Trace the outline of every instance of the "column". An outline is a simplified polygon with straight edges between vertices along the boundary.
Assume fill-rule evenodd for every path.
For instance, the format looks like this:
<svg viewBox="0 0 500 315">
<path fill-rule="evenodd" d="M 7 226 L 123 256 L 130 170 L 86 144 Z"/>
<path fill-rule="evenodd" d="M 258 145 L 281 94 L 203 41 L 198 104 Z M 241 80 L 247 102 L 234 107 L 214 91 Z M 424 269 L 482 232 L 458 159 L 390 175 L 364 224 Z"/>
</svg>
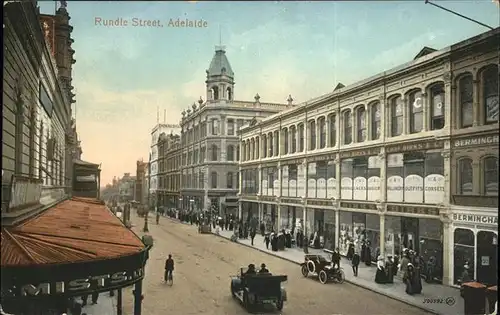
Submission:
<svg viewBox="0 0 500 315">
<path fill-rule="evenodd" d="M 325 119 L 325 123 L 326 135 L 325 139 L 326 143 L 325 147 L 328 148 L 330 145 L 330 127 L 331 129 L 330 123 L 330 119 L 328 115 L 327 115 Z"/>
<path fill-rule="evenodd" d="M 445 150 L 441 152 L 442 158 L 443 156 L 444 168 L 444 176 L 445 184 L 444 182 L 445 189 L 444 194 L 443 203 L 447 205 L 450 203 L 451 195 L 450 197 L 451 187 L 451 165 L 450 160 L 449 141 L 446 141 L 445 146 Z M 473 187 L 480 187 L 479 183 Z M 474 181 L 476 177 L 479 178 L 479 175 L 474 177 Z"/>
<path fill-rule="evenodd" d="M 302 165 L 303 169 L 303 182 L 305 186 L 304 189 L 304 199 L 307 199 L 308 193 L 308 169 L 307 158 L 304 158 Z"/>
<path fill-rule="evenodd" d="M 260 164 L 258 167 L 258 190 L 257 195 L 262 195 L 262 167 Z"/>
<path fill-rule="evenodd" d="M 341 159 L 340 159 L 338 154 L 337 153 L 337 157 L 334 161 L 336 169 L 336 180 L 335 178 L 336 184 L 335 199 L 340 201 L 341 197 Z"/>
<path fill-rule="evenodd" d="M 443 269 L 443 285 L 452 285 L 453 277 L 453 270 L 452 259 L 453 255 L 451 239 L 452 230 L 451 225 L 451 220 L 448 214 L 444 213 L 441 216 L 441 220 L 443 224 L 443 265 L 442 263 Z"/>
<path fill-rule="evenodd" d="M 122 315 L 122 289 L 118 289 L 117 292 L 117 315 Z"/>
<path fill-rule="evenodd" d="M 305 199 L 303 199 L 304 203 L 302 206 L 303 211 L 303 228 L 304 236 L 307 237 L 310 232 L 310 231 L 307 230 L 307 223 L 306 225 L 307 217 L 307 209 L 305 205 Z"/>
<path fill-rule="evenodd" d="M 478 79 L 477 78 L 477 74 L 474 75 L 473 86 L 473 127 L 479 126 L 481 123 L 480 119 L 481 113 L 481 109 L 479 97 L 480 91 L 479 84 L 480 84 Z"/>
<path fill-rule="evenodd" d="M 336 116 L 336 146 L 339 147 L 340 147 L 341 143 L 341 132 L 343 124 L 343 121 L 342 116 L 340 111 L 339 111 Z M 340 101 L 338 101 L 337 108 L 340 108 Z"/>
<path fill-rule="evenodd" d="M 264 218 L 263 213 L 263 205 L 260 201 L 258 204 L 258 216 L 259 222 L 262 222 Z"/>
<path fill-rule="evenodd" d="M 352 136 L 352 143 L 356 143 L 358 141 L 357 136 L 357 121 L 356 116 L 357 118 L 356 112 L 354 108 L 351 108 L 351 124 L 352 128 L 351 132 Z"/>
<path fill-rule="evenodd" d="M 380 198 L 379 198 L 381 202 L 385 202 L 387 198 L 386 199 L 387 191 L 386 187 L 387 181 L 387 175 L 386 177 L 387 167 L 386 158 L 385 147 L 382 147 L 380 152 L 378 156 L 379 160 L 380 170 Z"/>
<path fill-rule="evenodd" d="M 388 101 L 384 99 L 383 116 L 382 124 L 384 128 L 384 135 L 383 133 L 384 138 L 390 138 L 392 135 L 392 119 L 391 114 L 392 110 L 391 106 L 391 102 Z"/>
<path fill-rule="evenodd" d="M 238 205 L 238 220 L 241 220 L 242 218 L 242 202 L 239 202 Z"/>
<path fill-rule="evenodd" d="M 142 281 L 144 280 L 141 280 L 135 284 L 135 289 L 133 290 L 134 300 L 134 315 L 141 315 L 142 307 Z"/>
<path fill-rule="evenodd" d="M 340 211 L 338 207 L 336 207 L 335 212 L 335 248 L 339 247 L 339 243 L 340 225 Z M 338 202 L 337 204 L 339 204 Z"/>
<path fill-rule="evenodd" d="M 295 137 L 296 147 L 296 151 L 294 152 L 300 152 L 300 139 L 299 126 L 297 123 L 295 126 Z"/>
<path fill-rule="evenodd" d="M 278 196 L 275 197 L 281 197 L 282 195 L 282 170 L 281 163 L 282 162 L 278 161 L 278 166 L 277 164 L 278 172 L 278 179 L 279 185 Z"/>
<path fill-rule="evenodd" d="M 429 119 L 431 115 L 430 116 L 429 106 L 430 102 L 429 101 L 429 96 L 427 93 L 423 92 L 421 95 L 422 104 L 423 114 L 423 122 L 422 131 L 428 131 L 429 127 Z"/>
<path fill-rule="evenodd" d="M 371 120 L 372 114 L 372 106 L 365 105 L 365 120 L 366 136 L 366 140 L 369 141 L 372 139 L 372 130 L 371 126 L 372 118 Z"/>
<path fill-rule="evenodd" d="M 401 103 L 402 101 L 403 119 L 403 126 L 402 135 L 403 135 L 409 134 L 409 123 L 410 111 L 410 107 L 413 105 L 406 102 L 408 101 L 405 96 L 402 96 Z"/>
<path fill-rule="evenodd" d="M 445 77 L 445 83 L 444 90 L 445 94 L 444 101 L 444 106 L 445 120 L 444 129 L 450 130 L 456 128 L 457 116 L 456 111 L 452 111 L 451 108 L 451 98 L 455 96 L 456 91 L 451 83 L 451 74 L 447 77 Z"/>
<path fill-rule="evenodd" d="M 320 138 L 321 134 L 320 123 L 319 119 L 317 119 L 315 120 L 316 138 L 316 149 L 319 149 L 320 147 Z"/>
</svg>

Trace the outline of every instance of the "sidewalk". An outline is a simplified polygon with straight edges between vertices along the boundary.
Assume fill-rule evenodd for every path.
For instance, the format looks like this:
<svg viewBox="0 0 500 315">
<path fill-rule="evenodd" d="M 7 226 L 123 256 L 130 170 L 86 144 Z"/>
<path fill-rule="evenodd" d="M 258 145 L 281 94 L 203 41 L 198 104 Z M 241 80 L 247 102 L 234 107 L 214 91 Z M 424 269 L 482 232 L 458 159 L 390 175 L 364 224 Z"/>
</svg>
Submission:
<svg viewBox="0 0 500 315">
<path fill-rule="evenodd" d="M 346 282 L 359 286 L 363 288 L 400 301 L 416 307 L 428 312 L 441 315 L 451 315 L 464 314 L 464 303 L 461 297 L 458 289 L 438 284 L 429 284 L 422 281 L 423 290 L 421 294 L 411 296 L 405 293 L 405 286 L 402 282 L 400 277 L 394 277 L 394 284 L 378 284 L 374 282 L 376 266 L 369 267 L 363 264 L 359 265 L 358 277 L 354 277 L 350 263 L 346 258 L 342 258 L 341 265 L 344 269 Z M 274 252 L 265 248 L 263 238 L 260 234 L 255 237 L 253 247 L 250 239 L 239 239 L 238 243 L 297 264 L 303 263 L 304 254 L 302 249 L 293 248 L 282 251 Z M 218 236 L 229 239 L 233 231 L 220 231 Z M 309 249 L 309 254 L 324 254 L 330 256 L 322 250 L 313 249 Z M 166 218 L 179 222 L 177 219 Z M 196 229 L 196 224 L 192 226 Z M 449 306 L 446 301 L 450 304 Z"/>
<path fill-rule="evenodd" d="M 109 292 L 100 293 L 97 304 L 92 304 L 90 295 L 88 298 L 88 304 L 82 308 L 82 313 L 86 313 L 88 315 L 117 315 L 117 310 L 116 291 L 114 297 L 110 297 Z"/>
</svg>

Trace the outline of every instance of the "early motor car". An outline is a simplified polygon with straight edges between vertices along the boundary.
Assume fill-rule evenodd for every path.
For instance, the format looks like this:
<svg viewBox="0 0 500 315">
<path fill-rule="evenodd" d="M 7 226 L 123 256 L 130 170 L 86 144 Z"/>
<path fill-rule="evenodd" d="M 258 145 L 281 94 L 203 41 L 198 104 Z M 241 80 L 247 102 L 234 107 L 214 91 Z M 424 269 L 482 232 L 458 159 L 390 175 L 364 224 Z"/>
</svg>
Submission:
<svg viewBox="0 0 500 315">
<path fill-rule="evenodd" d="M 325 284 L 330 281 L 334 281 L 338 283 L 343 283 L 345 279 L 345 276 L 342 268 L 339 267 L 335 268 L 332 263 L 325 257 L 321 255 L 315 254 L 305 254 L 304 261 L 301 265 L 301 272 L 304 277 L 308 277 L 310 275 L 317 276 L 321 284 Z"/>
<path fill-rule="evenodd" d="M 271 273 L 245 274 L 245 268 L 241 268 L 238 275 L 231 277 L 231 284 L 230 288 L 232 296 L 240 301 L 247 311 L 254 311 L 258 305 L 273 304 L 278 310 L 282 310 L 284 303 L 287 299 L 286 289 L 281 284 L 287 280 L 287 275 L 272 275 Z"/>
</svg>

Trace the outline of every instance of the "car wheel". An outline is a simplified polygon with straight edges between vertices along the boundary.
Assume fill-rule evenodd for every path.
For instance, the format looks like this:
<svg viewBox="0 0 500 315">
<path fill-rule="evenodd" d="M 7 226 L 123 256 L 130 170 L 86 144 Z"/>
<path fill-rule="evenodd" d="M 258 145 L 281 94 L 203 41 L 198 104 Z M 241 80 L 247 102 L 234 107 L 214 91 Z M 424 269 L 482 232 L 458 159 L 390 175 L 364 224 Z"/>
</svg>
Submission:
<svg viewBox="0 0 500 315">
<path fill-rule="evenodd" d="M 326 272 L 323 270 L 321 270 L 318 275 L 319 277 L 319 279 L 320 283 L 325 284 L 326 284 L 328 280 L 328 276 Z"/>
<path fill-rule="evenodd" d="M 343 271 L 344 270 L 339 270 L 337 276 L 336 275 L 337 279 L 337 282 L 341 284 L 345 281 L 345 275 Z"/>
<path fill-rule="evenodd" d="M 307 268 L 309 272 L 310 273 L 314 273 L 315 271 L 315 265 L 313 261 L 309 260 L 307 263 Z"/>
<path fill-rule="evenodd" d="M 277 300 L 276 305 L 277 310 L 281 311 L 283 309 L 284 303 L 282 299 L 281 298 Z"/>
<path fill-rule="evenodd" d="M 236 295 L 233 284 L 232 282 L 230 288 L 232 296 L 233 297 L 237 296 Z"/>
<path fill-rule="evenodd" d="M 306 265 L 302 265 L 301 270 L 302 275 L 305 277 L 307 277 L 309 272 L 308 269 L 308 267 Z"/>
</svg>

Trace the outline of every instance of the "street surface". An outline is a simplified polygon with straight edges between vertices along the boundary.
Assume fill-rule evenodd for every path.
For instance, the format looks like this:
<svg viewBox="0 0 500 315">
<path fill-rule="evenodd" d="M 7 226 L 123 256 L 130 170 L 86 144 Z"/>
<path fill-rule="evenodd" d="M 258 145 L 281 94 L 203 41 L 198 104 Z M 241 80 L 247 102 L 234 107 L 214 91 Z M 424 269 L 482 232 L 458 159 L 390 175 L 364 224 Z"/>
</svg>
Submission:
<svg viewBox="0 0 500 315">
<path fill-rule="evenodd" d="M 150 218 L 149 229 L 155 243 L 146 267 L 146 274 L 143 286 L 144 299 L 142 311 L 143 315 L 188 314 L 238 315 L 248 313 L 230 294 L 230 276 L 236 274 L 240 267 L 253 263 L 258 266 L 262 263 L 266 264 L 271 273 L 288 275 L 288 280 L 285 284 L 288 294 L 288 299 L 281 313 L 289 315 L 315 314 L 319 315 L 348 314 L 388 314 L 430 314 L 408 305 L 347 283 L 322 285 L 316 280 L 303 278 L 298 265 L 283 260 L 209 234 L 198 234 L 196 228 L 161 217 L 160 226 L 154 223 L 154 218 Z M 175 260 L 174 283 L 172 288 L 163 282 L 164 262 L 170 252 Z M 132 287 L 123 291 L 124 315 L 133 315 Z M 132 220 L 136 232 L 142 237 L 143 218 L 138 218 L 133 212 Z M 275 310 L 266 310 L 261 313 L 280 314 Z"/>
</svg>

